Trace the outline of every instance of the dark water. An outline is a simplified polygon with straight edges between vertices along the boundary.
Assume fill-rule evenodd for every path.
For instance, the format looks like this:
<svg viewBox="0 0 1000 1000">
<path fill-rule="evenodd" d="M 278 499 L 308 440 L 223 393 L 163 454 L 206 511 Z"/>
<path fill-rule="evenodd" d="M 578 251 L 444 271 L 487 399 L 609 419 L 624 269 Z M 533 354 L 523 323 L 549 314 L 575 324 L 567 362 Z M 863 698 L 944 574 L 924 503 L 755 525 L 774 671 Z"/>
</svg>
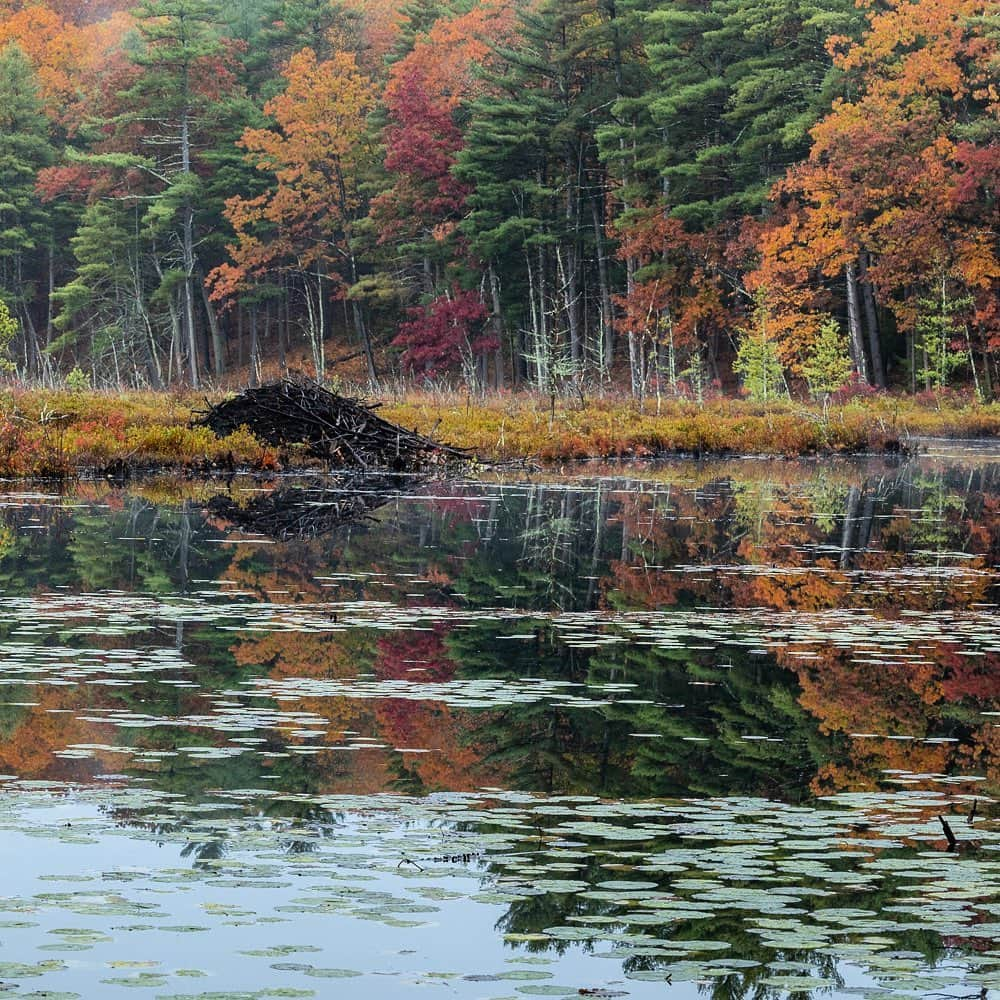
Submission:
<svg viewBox="0 0 1000 1000">
<path fill-rule="evenodd" d="M 465 998 L 563 997 L 1000 996 L 1000 612 L 1000 459 L 984 447 L 942 446 L 918 462 L 682 463 L 656 468 L 589 469 L 521 482 L 370 481 L 341 491 L 329 482 L 84 484 L 65 496 L 11 489 L 0 497 L 0 851 L 7 879 L 0 893 L 0 983 L 13 995 L 105 997 L 127 988 L 152 997 L 407 996 L 421 991 Z"/>
</svg>

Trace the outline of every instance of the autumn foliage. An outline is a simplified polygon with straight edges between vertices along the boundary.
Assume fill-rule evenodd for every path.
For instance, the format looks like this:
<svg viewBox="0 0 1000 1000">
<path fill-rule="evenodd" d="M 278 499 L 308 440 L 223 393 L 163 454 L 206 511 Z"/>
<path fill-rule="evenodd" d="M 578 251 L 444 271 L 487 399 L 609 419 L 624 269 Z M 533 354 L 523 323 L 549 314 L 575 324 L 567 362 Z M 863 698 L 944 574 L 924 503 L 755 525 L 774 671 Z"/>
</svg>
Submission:
<svg viewBox="0 0 1000 1000">
<path fill-rule="evenodd" d="M 754 392 L 742 358 L 749 342 L 768 353 L 791 394 L 828 394 L 840 385 L 937 391 L 960 383 L 991 400 L 1000 378 L 1000 253 L 997 249 L 1000 112 L 997 30 L 984 0 L 824 0 L 769 6 L 713 0 L 700 4 L 475 0 L 466 4 L 293 0 L 277 5 L 215 6 L 204 0 L 72 2 L 0 2 L 0 293 L 18 322 L 7 362 L 19 379 L 49 384 L 79 367 L 94 385 L 151 387 L 259 377 L 268 363 L 308 365 L 324 377 L 328 358 L 362 356 L 369 381 L 391 375 L 560 393 L 616 384 L 640 399 Z M 817 352 L 826 354 L 826 370 L 855 373 L 816 390 Z"/>
</svg>

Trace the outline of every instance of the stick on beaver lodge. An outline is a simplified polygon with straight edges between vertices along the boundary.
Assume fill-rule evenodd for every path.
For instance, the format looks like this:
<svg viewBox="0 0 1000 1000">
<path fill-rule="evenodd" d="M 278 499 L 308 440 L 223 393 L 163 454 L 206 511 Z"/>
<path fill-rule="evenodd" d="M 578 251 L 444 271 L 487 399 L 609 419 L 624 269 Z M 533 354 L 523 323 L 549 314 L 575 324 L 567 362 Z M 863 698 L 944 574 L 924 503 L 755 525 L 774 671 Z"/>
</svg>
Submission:
<svg viewBox="0 0 1000 1000">
<path fill-rule="evenodd" d="M 209 408 L 197 417 L 193 424 L 207 427 L 222 437 L 244 426 L 260 440 L 274 446 L 303 445 L 309 455 L 346 469 L 366 471 L 387 470 L 398 472 L 415 472 L 472 461 L 473 456 L 467 451 L 446 445 L 386 421 L 375 413 L 378 405 L 342 396 L 307 378 L 294 375 L 253 388 Z"/>
</svg>

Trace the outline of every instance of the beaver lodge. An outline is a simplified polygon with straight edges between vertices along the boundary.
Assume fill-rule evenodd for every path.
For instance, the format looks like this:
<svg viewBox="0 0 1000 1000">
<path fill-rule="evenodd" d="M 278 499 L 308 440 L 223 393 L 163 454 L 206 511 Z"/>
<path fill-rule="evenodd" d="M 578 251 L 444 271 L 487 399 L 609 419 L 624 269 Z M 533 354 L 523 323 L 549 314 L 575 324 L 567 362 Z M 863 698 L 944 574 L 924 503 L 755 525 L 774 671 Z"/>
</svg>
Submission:
<svg viewBox="0 0 1000 1000">
<path fill-rule="evenodd" d="M 194 421 L 195 426 L 206 426 L 219 436 L 224 436 L 244 426 L 260 440 L 276 447 L 302 446 L 309 456 L 326 461 L 339 468 L 361 471 L 420 472 L 467 462 L 473 457 L 465 450 L 446 445 L 385 420 L 377 415 L 378 405 L 342 396 L 307 378 L 293 376 L 252 388 L 209 408 Z"/>
</svg>

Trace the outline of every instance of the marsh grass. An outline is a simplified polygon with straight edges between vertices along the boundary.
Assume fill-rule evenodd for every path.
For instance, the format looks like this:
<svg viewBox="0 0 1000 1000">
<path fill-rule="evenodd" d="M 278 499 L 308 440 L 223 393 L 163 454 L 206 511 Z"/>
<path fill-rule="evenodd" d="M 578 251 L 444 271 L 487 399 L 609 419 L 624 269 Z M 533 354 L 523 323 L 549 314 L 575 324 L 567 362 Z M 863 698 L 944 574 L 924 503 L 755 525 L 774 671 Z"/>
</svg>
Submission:
<svg viewBox="0 0 1000 1000">
<path fill-rule="evenodd" d="M 625 397 L 563 400 L 553 408 L 548 396 L 495 394 L 479 398 L 444 391 L 391 394 L 379 412 L 391 421 L 473 452 L 486 462 L 522 459 L 556 462 L 593 458 L 645 458 L 668 454 L 792 456 L 821 453 L 907 450 L 915 437 L 988 437 L 1000 433 L 1000 404 L 977 404 L 952 396 L 921 400 L 883 395 L 851 400 L 830 407 L 786 401 L 764 405 L 741 400 L 648 402 L 644 407 Z M 299 455 L 278 453 L 242 430 L 219 440 L 207 429 L 189 427 L 193 412 L 205 407 L 205 397 L 189 393 L 113 393 L 7 389 L 0 392 L 0 477 L 64 476 L 113 470 L 245 468 L 265 469 L 304 464 Z"/>
</svg>

